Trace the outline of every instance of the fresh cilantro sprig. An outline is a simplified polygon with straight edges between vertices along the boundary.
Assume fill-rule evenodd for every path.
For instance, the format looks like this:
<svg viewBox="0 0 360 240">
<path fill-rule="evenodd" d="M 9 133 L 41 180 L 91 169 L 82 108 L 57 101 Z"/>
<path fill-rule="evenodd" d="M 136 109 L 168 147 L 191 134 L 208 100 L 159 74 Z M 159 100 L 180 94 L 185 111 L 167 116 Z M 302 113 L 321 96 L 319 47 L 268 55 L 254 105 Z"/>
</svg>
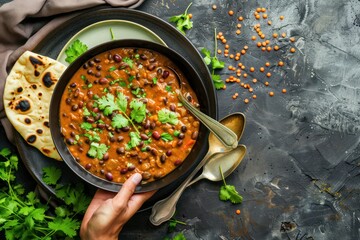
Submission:
<svg viewBox="0 0 360 240">
<path fill-rule="evenodd" d="M 32 191 L 26 192 L 22 185 L 16 183 L 15 173 L 18 169 L 18 157 L 7 148 L 3 148 L 0 152 L 0 178 L 3 182 L 0 192 L 0 231 L 4 231 L 6 239 L 68 239 L 76 237 L 81 224 L 81 217 L 77 215 L 84 213 L 90 201 L 85 192 L 80 186 L 74 188 L 69 185 L 63 186 L 57 183 L 61 175 L 61 171 L 53 167 L 43 168 L 43 178 L 44 182 L 50 185 L 56 186 L 56 192 L 57 196 L 65 201 L 66 205 L 58 205 L 51 214 L 49 203 L 44 204 L 38 198 L 36 193 Z"/>
<path fill-rule="evenodd" d="M 225 180 L 221 167 L 219 167 L 220 172 L 222 177 L 223 183 L 224 184 L 220 189 L 219 196 L 220 200 L 225 201 L 226 201 L 230 200 L 233 204 L 237 204 L 242 203 L 243 197 L 236 191 L 235 186 L 226 184 Z"/>
<path fill-rule="evenodd" d="M 129 126 L 129 122 L 132 125 L 137 133 L 140 134 L 138 128 L 134 122 L 141 123 L 146 117 L 146 105 L 142 102 L 138 100 L 134 99 L 129 104 L 131 110 L 130 117 L 127 113 L 128 101 L 125 95 L 121 92 L 118 92 L 116 97 L 109 93 L 95 101 L 101 111 L 103 111 L 104 115 L 107 116 L 111 115 L 115 111 L 120 111 L 121 115 L 117 114 L 113 117 L 111 123 L 112 127 L 119 128 Z"/>
<path fill-rule="evenodd" d="M 71 63 L 82 54 L 88 50 L 88 46 L 80 41 L 79 39 L 75 40 L 65 51 L 66 56 L 67 56 L 65 60 L 66 62 Z"/>
<path fill-rule="evenodd" d="M 174 237 L 170 238 L 171 237 L 166 237 L 162 240 L 186 240 L 186 238 L 183 233 L 179 232 L 181 233 L 177 233 Z"/>
<path fill-rule="evenodd" d="M 101 144 L 94 142 L 93 141 L 90 145 L 90 148 L 88 152 L 87 153 L 88 156 L 94 158 L 103 159 L 104 154 L 108 151 L 109 147 L 102 143 Z"/>
<path fill-rule="evenodd" d="M 185 31 L 191 29 L 193 26 L 193 22 L 191 21 L 190 14 L 186 13 L 188 12 L 188 10 L 192 4 L 193 3 L 190 3 L 183 14 L 178 15 L 170 17 L 169 21 L 172 22 L 176 23 L 177 27 L 177 29 L 181 31 L 184 35 L 185 33 Z"/>
<path fill-rule="evenodd" d="M 140 135 L 138 133 L 134 132 L 130 132 L 129 135 L 130 136 L 130 140 L 126 146 L 127 149 L 131 149 L 139 145 L 141 141 Z"/>
<path fill-rule="evenodd" d="M 222 79 L 221 81 L 221 76 L 216 74 L 215 75 L 215 70 L 218 69 L 223 69 L 225 65 L 226 64 L 222 61 L 219 61 L 216 55 L 217 49 L 216 30 L 215 28 L 215 43 L 214 56 L 211 56 L 211 52 L 207 49 L 206 48 L 202 48 L 201 52 L 205 55 L 204 60 L 206 64 L 211 66 L 211 76 L 214 83 L 215 88 L 218 89 L 222 89 L 224 86 L 225 84 Z"/>
</svg>

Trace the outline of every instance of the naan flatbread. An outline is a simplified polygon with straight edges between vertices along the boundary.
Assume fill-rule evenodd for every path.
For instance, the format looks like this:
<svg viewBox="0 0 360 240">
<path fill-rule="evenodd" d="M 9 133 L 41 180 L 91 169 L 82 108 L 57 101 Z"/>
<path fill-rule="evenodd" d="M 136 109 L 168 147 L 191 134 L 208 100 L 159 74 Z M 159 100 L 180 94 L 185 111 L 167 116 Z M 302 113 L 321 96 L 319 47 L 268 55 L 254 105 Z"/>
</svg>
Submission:
<svg viewBox="0 0 360 240">
<path fill-rule="evenodd" d="M 54 88 L 57 83 L 59 78 L 66 68 L 63 64 L 48 57 L 44 56 L 28 51 L 22 54 L 13 67 L 7 78 L 4 91 L 4 104 L 7 117 L 15 128 L 29 144 L 37 148 L 45 155 L 53 159 L 61 160 L 52 140 L 49 125 L 49 109 L 51 98 Z"/>
</svg>

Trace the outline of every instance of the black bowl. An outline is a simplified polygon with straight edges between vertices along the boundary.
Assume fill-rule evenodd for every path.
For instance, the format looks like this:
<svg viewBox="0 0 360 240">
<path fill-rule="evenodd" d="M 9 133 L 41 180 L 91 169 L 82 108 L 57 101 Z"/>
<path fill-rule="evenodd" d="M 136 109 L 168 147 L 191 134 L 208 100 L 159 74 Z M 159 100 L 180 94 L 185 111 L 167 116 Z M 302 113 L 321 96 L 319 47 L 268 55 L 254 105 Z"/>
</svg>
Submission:
<svg viewBox="0 0 360 240">
<path fill-rule="evenodd" d="M 55 146 L 61 157 L 71 170 L 77 174 L 81 178 L 88 183 L 96 187 L 113 192 L 118 192 L 122 184 L 111 182 L 96 176 L 89 172 L 80 165 L 76 161 L 69 151 L 60 131 L 59 112 L 61 97 L 68 83 L 77 70 L 88 60 L 101 53 L 111 49 L 126 47 L 137 48 L 144 48 L 153 50 L 168 57 L 180 70 L 189 82 L 189 84 L 196 94 L 200 105 L 200 110 L 206 114 L 214 118 L 216 117 L 216 106 L 213 92 L 214 88 L 206 84 L 211 84 L 211 76 L 202 76 L 207 82 L 203 80 L 189 62 L 176 52 L 168 47 L 148 41 L 127 39 L 129 40 L 116 40 L 99 45 L 87 51 L 73 62 L 65 71 L 60 78 L 54 90 L 50 105 L 50 129 Z M 201 159 L 208 145 L 207 143 L 208 139 L 207 137 L 209 133 L 205 126 L 201 124 L 198 138 L 192 150 L 182 164 L 173 171 L 162 178 L 142 185 L 137 186 L 136 192 L 144 192 L 159 189 L 173 183 L 191 170 Z"/>
</svg>

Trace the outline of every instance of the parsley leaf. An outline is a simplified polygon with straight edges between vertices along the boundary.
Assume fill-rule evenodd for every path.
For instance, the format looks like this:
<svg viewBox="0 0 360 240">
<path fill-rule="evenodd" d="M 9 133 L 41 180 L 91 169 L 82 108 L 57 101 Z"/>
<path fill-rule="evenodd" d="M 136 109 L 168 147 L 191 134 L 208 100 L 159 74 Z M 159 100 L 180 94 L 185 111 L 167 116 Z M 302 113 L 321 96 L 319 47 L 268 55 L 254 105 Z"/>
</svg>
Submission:
<svg viewBox="0 0 360 240">
<path fill-rule="evenodd" d="M 67 56 L 65 60 L 66 62 L 71 63 L 82 54 L 89 49 L 88 48 L 88 47 L 78 39 L 74 41 L 65 51 L 66 56 Z"/>
<path fill-rule="evenodd" d="M 99 135 L 95 132 L 92 132 L 92 135 L 88 133 L 85 133 L 84 136 L 88 138 L 91 142 L 99 142 L 101 139 Z"/>
<path fill-rule="evenodd" d="M 49 185 L 56 185 L 56 184 L 60 178 L 62 173 L 61 174 L 61 170 L 55 167 L 45 167 L 41 170 L 43 171 L 43 176 L 42 178 L 45 183 Z"/>
<path fill-rule="evenodd" d="M 158 120 L 162 123 L 169 123 L 173 125 L 176 125 L 178 122 L 177 115 L 176 113 L 164 108 L 165 109 L 161 109 L 158 113 Z"/>
<path fill-rule="evenodd" d="M 111 126 L 115 128 L 120 128 L 125 127 L 129 125 L 129 122 L 127 118 L 120 114 L 116 114 L 118 115 L 114 115 L 116 116 L 112 118 Z"/>
<path fill-rule="evenodd" d="M 171 134 L 167 133 L 162 133 L 160 136 L 162 140 L 166 141 L 164 142 L 171 141 L 173 140 L 173 136 L 172 138 Z"/>
<path fill-rule="evenodd" d="M 178 15 L 170 17 L 169 21 L 172 22 L 176 23 L 177 27 L 177 29 L 181 31 L 184 35 L 185 33 L 185 31 L 190 29 L 193 27 L 193 23 L 190 19 L 190 15 L 187 12 L 190 7 L 193 4 L 191 3 L 190 3 L 183 14 Z"/>
<path fill-rule="evenodd" d="M 142 102 L 135 99 L 130 102 L 130 108 L 132 108 L 133 109 L 130 114 L 130 118 L 136 122 L 139 123 L 143 122 L 146 116 L 146 105 Z"/>
<path fill-rule="evenodd" d="M 233 185 L 227 185 L 225 181 L 223 173 L 221 167 L 218 168 L 220 168 L 220 172 L 223 180 L 224 185 L 220 188 L 219 197 L 220 200 L 225 201 L 230 200 L 233 204 L 237 204 L 242 203 L 243 197 L 238 193 Z"/>
<path fill-rule="evenodd" d="M 109 148 L 109 147 L 102 143 L 101 144 L 93 142 L 90 144 L 90 148 L 88 152 L 87 153 L 88 156 L 94 158 L 102 159 L 104 155 L 107 151 Z"/>
</svg>

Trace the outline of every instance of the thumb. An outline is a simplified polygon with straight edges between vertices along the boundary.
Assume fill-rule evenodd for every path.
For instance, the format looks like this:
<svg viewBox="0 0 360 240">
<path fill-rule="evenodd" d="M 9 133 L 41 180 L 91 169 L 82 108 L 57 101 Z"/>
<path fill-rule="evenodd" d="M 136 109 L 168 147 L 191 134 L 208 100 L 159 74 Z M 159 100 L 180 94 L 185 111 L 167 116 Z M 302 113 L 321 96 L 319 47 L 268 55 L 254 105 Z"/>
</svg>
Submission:
<svg viewBox="0 0 360 240">
<path fill-rule="evenodd" d="M 127 203 L 131 197 L 133 195 L 137 185 L 141 182 L 142 178 L 142 175 L 139 173 L 135 173 L 128 179 L 125 182 L 118 193 L 115 196 L 113 199 L 113 205 L 116 207 L 123 207 L 117 205 L 122 204 L 124 203 L 127 204 Z"/>
</svg>

